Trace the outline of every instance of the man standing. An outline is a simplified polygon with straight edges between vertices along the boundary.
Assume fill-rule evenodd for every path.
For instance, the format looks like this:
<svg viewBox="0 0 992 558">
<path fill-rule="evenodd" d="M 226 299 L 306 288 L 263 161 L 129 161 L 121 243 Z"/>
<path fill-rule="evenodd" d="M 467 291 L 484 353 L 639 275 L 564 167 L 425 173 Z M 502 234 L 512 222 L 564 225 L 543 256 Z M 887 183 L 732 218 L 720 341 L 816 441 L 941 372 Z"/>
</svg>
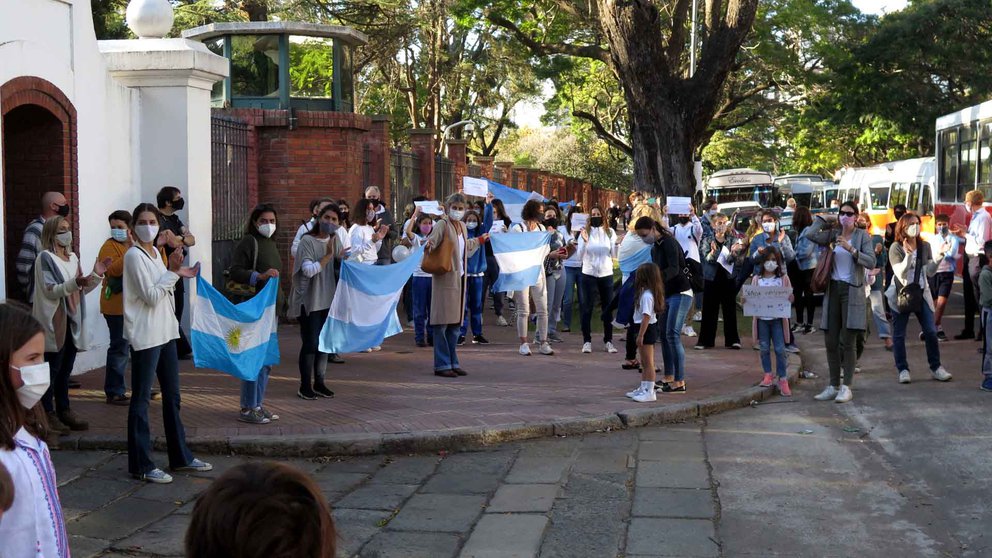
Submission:
<svg viewBox="0 0 992 558">
<path fill-rule="evenodd" d="M 959 250 L 959 237 L 949 232 L 949 217 L 945 213 L 935 216 L 936 231 L 930 240 L 931 252 L 938 263 L 937 271 L 929 280 L 931 292 L 935 300 L 935 322 L 938 340 L 946 342 L 947 338 L 942 326 L 942 318 L 952 289 Z"/>
<path fill-rule="evenodd" d="M 378 186 L 369 186 L 365 192 L 365 198 L 371 201 L 376 213 L 376 228 L 380 225 L 387 225 L 389 231 L 382 241 L 378 254 L 376 265 L 387 265 L 392 263 L 392 253 L 393 243 L 398 236 L 394 217 L 381 200 L 381 194 Z"/>
<path fill-rule="evenodd" d="M 157 245 L 164 247 L 167 256 L 177 250 L 183 250 L 184 258 L 187 254 L 187 248 L 195 246 L 196 240 L 176 213 L 186 207 L 180 189 L 170 186 L 165 186 L 159 191 L 156 199 L 158 208 L 162 215 Z M 175 285 L 175 314 L 181 325 L 185 301 L 185 279 L 180 278 Z M 180 325 L 179 331 L 180 337 L 177 343 L 177 353 L 180 359 L 190 358 L 191 348 L 185 333 Z"/>
<path fill-rule="evenodd" d="M 972 190 L 965 195 L 965 206 L 971 215 L 971 221 L 966 231 L 956 224 L 951 228 L 952 232 L 964 240 L 965 244 L 965 254 L 963 264 L 963 286 L 965 301 L 965 322 L 963 331 L 954 338 L 959 340 L 975 338 L 974 323 L 976 313 L 979 307 L 979 275 L 982 269 L 988 262 L 984 254 L 984 246 L 985 242 L 992 239 L 992 217 L 984 208 L 984 196 L 980 190 Z"/>
<path fill-rule="evenodd" d="M 43 225 L 48 219 L 57 215 L 67 217 L 70 212 L 70 208 L 64 195 L 58 192 L 46 192 L 42 197 L 41 215 L 30 222 L 24 233 L 21 247 L 16 259 L 16 275 L 17 281 L 22 290 L 22 296 L 21 300 L 30 304 L 33 294 L 34 265 L 40 249 L 40 238 Z"/>
</svg>

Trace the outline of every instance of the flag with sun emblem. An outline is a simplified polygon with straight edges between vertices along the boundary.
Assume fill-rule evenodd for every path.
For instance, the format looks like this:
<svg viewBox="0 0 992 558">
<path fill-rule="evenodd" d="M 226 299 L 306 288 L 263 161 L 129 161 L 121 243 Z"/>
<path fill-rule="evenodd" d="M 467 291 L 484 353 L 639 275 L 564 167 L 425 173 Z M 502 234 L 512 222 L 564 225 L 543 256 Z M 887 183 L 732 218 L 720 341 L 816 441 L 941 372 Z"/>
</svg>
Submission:
<svg viewBox="0 0 992 558">
<path fill-rule="evenodd" d="M 262 366 L 278 364 L 280 359 L 278 346 L 276 304 L 279 279 L 274 278 L 267 281 L 265 287 L 252 298 L 239 304 L 234 304 L 199 275 L 196 279 L 196 295 L 192 301 L 192 316 L 191 341 L 195 367 L 210 368 L 222 371 L 243 380 L 255 381 Z"/>
</svg>

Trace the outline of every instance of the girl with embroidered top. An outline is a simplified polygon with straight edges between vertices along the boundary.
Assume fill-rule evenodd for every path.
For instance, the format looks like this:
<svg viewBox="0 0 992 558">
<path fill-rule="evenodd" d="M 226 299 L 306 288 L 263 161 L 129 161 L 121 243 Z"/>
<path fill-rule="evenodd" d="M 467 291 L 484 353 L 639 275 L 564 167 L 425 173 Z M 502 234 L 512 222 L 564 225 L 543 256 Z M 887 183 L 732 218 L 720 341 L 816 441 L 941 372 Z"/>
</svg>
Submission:
<svg viewBox="0 0 992 558">
<path fill-rule="evenodd" d="M 429 324 L 429 311 L 431 303 L 431 274 L 424 272 L 419 265 L 413 273 L 411 283 L 415 345 L 419 347 L 433 346 L 433 329 Z M 416 206 L 412 218 L 408 221 L 404 234 L 405 244 L 412 247 L 422 246 L 426 244 L 426 240 L 433 228 L 434 221 L 431 215 L 421 213 L 420 208 Z"/>
<path fill-rule="evenodd" d="M 479 250 L 468 259 L 466 271 L 466 306 L 465 317 L 461 326 L 458 345 L 464 344 L 469 324 L 471 327 L 473 344 L 489 344 L 488 340 L 483 336 L 482 321 L 485 296 L 484 286 L 487 263 L 484 250 Z M 493 222 L 493 206 L 486 204 L 483 216 L 473 210 L 467 211 L 464 217 L 468 238 L 477 238 L 491 229 Z M 490 200 L 493 194 L 489 194 Z"/>
<path fill-rule="evenodd" d="M 592 353 L 591 320 L 597 295 L 600 301 L 601 312 L 600 316 L 603 326 L 603 338 L 605 352 L 616 353 L 616 349 L 612 342 L 613 324 L 613 317 L 610 305 L 613 298 L 613 262 L 617 255 L 617 239 L 614 231 L 609 229 L 602 209 L 598 206 L 594 206 L 590 209 L 588 225 L 581 232 L 578 243 L 578 250 L 582 264 L 582 274 L 580 279 L 581 321 L 583 340 L 582 353 Z"/>
<path fill-rule="evenodd" d="M 636 303 L 633 315 L 633 325 L 628 331 L 629 336 L 636 336 L 636 344 L 639 353 L 642 376 L 640 386 L 626 395 L 637 402 L 645 402 L 656 401 L 655 385 L 656 375 L 654 360 L 654 344 L 659 340 L 658 325 L 658 315 L 665 312 L 665 294 L 660 269 L 653 263 L 645 263 L 638 267 L 634 274 L 634 292 Z"/>
<path fill-rule="evenodd" d="M 336 288 L 336 280 L 333 271 L 333 261 L 348 255 L 340 237 L 345 232 L 341 229 L 337 205 L 331 204 L 322 209 L 318 215 L 316 224 L 301 240 L 294 266 L 287 316 L 299 320 L 302 343 L 298 359 L 300 386 L 297 396 L 305 400 L 314 400 L 319 397 L 330 398 L 335 394 L 325 384 L 326 366 L 328 361 L 339 364 L 345 362 L 338 355 L 319 352 L 319 335 L 328 314 Z"/>
<path fill-rule="evenodd" d="M 0 470 L 6 469 L 13 484 L 13 500 L 9 510 L 3 511 L 4 506 L 0 504 L 0 551 L 4 556 L 68 558 L 70 554 L 68 540 L 58 492 L 55 471 L 45 439 L 48 435 L 43 408 L 37 404 L 50 383 L 49 364 L 44 361 L 45 337 L 42 326 L 26 309 L 15 303 L 0 303 L 0 365 L 3 371 L 0 375 Z"/>
<path fill-rule="evenodd" d="M 70 409 L 68 382 L 76 359 L 77 351 L 81 349 L 82 328 L 85 317 L 85 295 L 99 287 L 106 269 L 111 263 L 110 257 L 97 261 L 90 276 L 83 276 L 78 258 L 72 251 L 73 236 L 69 220 L 61 216 L 53 216 L 44 223 L 40 239 L 41 252 L 37 256 L 34 267 L 33 316 L 43 325 L 45 333 L 45 360 L 50 363 L 51 386 L 42 399 L 43 406 L 48 414 L 50 427 L 63 433 L 88 429 L 88 423 L 80 419 Z"/>
<path fill-rule="evenodd" d="M 533 302 L 537 323 L 537 329 L 535 343 L 539 345 L 539 353 L 545 355 L 554 355 L 548 337 L 548 328 L 547 279 L 544 273 L 538 273 L 538 282 L 534 285 L 514 292 L 514 298 L 516 310 L 517 334 L 521 344 L 518 352 L 526 357 L 532 354 L 528 341 L 528 330 L 531 302 Z M 529 200 L 525 204 L 521 212 L 523 222 L 513 225 L 510 232 L 542 232 L 546 230 L 542 222 L 544 218 L 544 204 L 537 200 Z M 559 253 L 553 253 L 559 257 Z"/>
<path fill-rule="evenodd" d="M 772 376 L 771 351 L 773 347 L 776 357 L 776 370 L 778 391 L 784 396 L 791 396 L 791 392 L 787 379 L 787 362 L 788 354 L 785 347 L 785 324 L 781 317 L 756 316 L 757 336 L 760 349 L 760 358 L 764 374 L 760 387 L 770 387 L 776 384 L 776 379 Z M 755 267 L 760 270 L 752 279 L 752 285 L 764 287 L 779 287 L 792 288 L 791 282 L 786 272 L 780 252 L 775 247 L 768 247 L 755 257 Z M 794 299 L 794 295 L 790 293 L 788 297 L 790 304 Z"/>
<path fill-rule="evenodd" d="M 349 259 L 367 265 L 374 265 L 378 260 L 378 253 L 381 247 L 383 239 L 389 234 L 389 226 L 383 223 L 376 228 L 376 210 L 372 200 L 363 198 L 356 204 L 353 218 L 354 224 L 350 230 L 350 244 L 351 250 Z"/>
</svg>

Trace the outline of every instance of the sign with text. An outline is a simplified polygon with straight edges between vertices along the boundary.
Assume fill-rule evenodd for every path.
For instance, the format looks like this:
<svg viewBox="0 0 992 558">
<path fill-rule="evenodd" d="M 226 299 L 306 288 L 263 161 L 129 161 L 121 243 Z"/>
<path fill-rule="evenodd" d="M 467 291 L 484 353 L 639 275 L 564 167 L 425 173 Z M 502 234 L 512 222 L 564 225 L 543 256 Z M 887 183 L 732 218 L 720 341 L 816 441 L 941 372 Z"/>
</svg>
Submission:
<svg viewBox="0 0 992 558">
<path fill-rule="evenodd" d="M 674 197 L 668 197 L 667 201 L 668 211 L 668 215 L 687 215 L 691 213 L 691 197 Z"/>
<path fill-rule="evenodd" d="M 585 213 L 574 213 L 571 218 L 571 232 L 578 232 L 582 230 L 586 227 L 588 221 L 589 215 Z"/>
<path fill-rule="evenodd" d="M 466 176 L 463 179 L 463 193 L 466 195 L 481 197 L 487 197 L 489 190 L 487 179 L 483 179 Z"/>
<path fill-rule="evenodd" d="M 439 206 L 439 202 L 435 201 L 419 201 L 414 203 L 416 207 L 420 208 L 421 213 L 442 216 L 444 213 Z"/>
<path fill-rule="evenodd" d="M 743 285 L 742 290 L 742 295 L 744 299 L 743 310 L 744 316 L 749 316 L 765 318 L 789 318 L 791 314 L 791 304 L 788 297 L 792 294 L 792 289 L 787 287 L 771 287 L 751 285 Z"/>
</svg>

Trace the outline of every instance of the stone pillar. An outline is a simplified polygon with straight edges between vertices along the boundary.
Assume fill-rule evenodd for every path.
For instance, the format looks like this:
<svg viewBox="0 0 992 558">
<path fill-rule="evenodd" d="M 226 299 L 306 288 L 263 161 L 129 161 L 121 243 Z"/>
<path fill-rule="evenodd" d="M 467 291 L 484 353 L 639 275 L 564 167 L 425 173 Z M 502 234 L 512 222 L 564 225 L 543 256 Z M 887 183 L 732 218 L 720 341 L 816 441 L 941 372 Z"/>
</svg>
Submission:
<svg viewBox="0 0 992 558">
<path fill-rule="evenodd" d="M 520 190 L 531 191 L 532 189 L 531 184 L 528 179 L 530 169 L 526 167 L 513 167 L 512 171 L 513 181 L 512 187 Z"/>
<path fill-rule="evenodd" d="M 506 186 L 513 187 L 513 163 L 509 161 L 499 161 L 495 162 L 495 166 L 500 172 L 500 176 L 496 179 L 494 170 L 494 180 Z"/>
<path fill-rule="evenodd" d="M 543 170 L 538 170 L 534 172 L 535 178 L 535 191 L 539 192 L 547 199 L 555 197 L 551 189 L 550 181 L 549 179 L 550 175 L 549 171 Z"/>
<path fill-rule="evenodd" d="M 451 139 L 446 141 L 447 153 L 447 157 L 453 161 L 454 181 L 454 191 L 462 189 L 463 177 L 468 174 L 467 150 L 468 140 L 460 139 Z"/>
<path fill-rule="evenodd" d="M 383 200 L 390 200 L 391 169 L 390 127 L 391 117 L 387 115 L 372 115 L 371 120 L 371 128 L 365 136 L 364 145 L 368 148 L 370 161 L 369 184 L 379 186 Z"/>
<path fill-rule="evenodd" d="M 592 186 L 589 182 L 585 181 L 580 181 L 580 186 L 585 206 L 587 210 L 593 205 L 599 201 L 595 199 Z"/>
<path fill-rule="evenodd" d="M 494 180 L 494 158 L 486 156 L 477 156 L 473 157 L 473 161 L 480 169 L 481 178 L 485 178 L 490 180 Z"/>
<path fill-rule="evenodd" d="M 435 143 L 436 131 L 427 129 L 410 130 L 409 134 L 412 151 L 418 155 L 419 161 L 419 179 L 418 192 L 430 199 L 435 199 Z"/>
</svg>

